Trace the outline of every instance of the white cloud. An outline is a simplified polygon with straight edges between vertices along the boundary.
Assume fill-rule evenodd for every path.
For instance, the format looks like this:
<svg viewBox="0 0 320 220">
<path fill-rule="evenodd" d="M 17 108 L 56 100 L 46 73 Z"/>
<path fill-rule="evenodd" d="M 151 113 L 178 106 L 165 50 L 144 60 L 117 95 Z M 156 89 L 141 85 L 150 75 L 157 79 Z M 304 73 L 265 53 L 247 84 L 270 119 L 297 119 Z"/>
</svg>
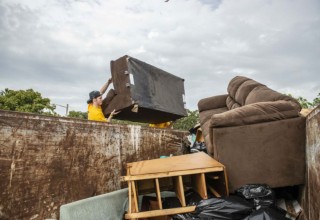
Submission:
<svg viewBox="0 0 320 220">
<path fill-rule="evenodd" d="M 0 5 L 0 55 L 1 77 L 0 90 L 5 88 L 20 89 L 35 88 L 45 96 L 51 98 L 53 103 L 69 104 L 71 110 L 86 111 L 86 102 L 89 91 L 99 88 L 110 76 L 110 61 L 127 54 L 185 79 L 185 84 L 187 108 L 196 109 L 197 102 L 202 98 L 226 92 L 227 85 L 231 78 L 239 74 L 245 75 L 263 83 L 276 90 L 312 100 L 320 91 L 320 81 L 318 75 L 320 67 L 318 60 L 320 53 L 320 2 L 316 0 L 301 1 L 297 0 L 241 0 L 237 1 L 227 0 L 221 1 L 173 0 L 168 2 L 143 0 L 136 1 L 122 0 L 99 1 L 95 0 L 79 1 L 67 0 L 34 1 L 12 0 L 1 0 Z"/>
</svg>

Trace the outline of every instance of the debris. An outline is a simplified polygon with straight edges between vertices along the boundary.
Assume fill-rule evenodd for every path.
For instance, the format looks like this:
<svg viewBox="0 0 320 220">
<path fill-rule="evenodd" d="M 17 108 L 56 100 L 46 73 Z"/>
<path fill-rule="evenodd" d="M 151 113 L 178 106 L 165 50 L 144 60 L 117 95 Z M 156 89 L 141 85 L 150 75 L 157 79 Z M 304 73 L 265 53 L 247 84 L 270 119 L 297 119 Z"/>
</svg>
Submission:
<svg viewBox="0 0 320 220">
<path fill-rule="evenodd" d="M 274 207 L 264 207 L 262 208 L 254 211 L 247 217 L 243 220 L 289 220 L 282 211 L 277 209 Z"/>
<path fill-rule="evenodd" d="M 275 204 L 275 194 L 274 192 L 268 185 L 264 184 L 248 184 L 236 190 L 236 194 L 248 200 L 253 203 L 255 208 L 258 209 L 261 207 L 268 207 Z"/>
</svg>

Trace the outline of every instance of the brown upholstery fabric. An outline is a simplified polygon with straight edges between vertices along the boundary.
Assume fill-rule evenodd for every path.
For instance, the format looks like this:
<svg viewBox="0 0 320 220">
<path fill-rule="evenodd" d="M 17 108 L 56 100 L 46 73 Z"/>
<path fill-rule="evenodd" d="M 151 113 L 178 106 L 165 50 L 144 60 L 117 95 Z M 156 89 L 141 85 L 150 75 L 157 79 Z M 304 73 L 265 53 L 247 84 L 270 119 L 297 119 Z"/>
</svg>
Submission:
<svg viewBox="0 0 320 220">
<path fill-rule="evenodd" d="M 250 80 L 251 79 L 241 76 L 237 76 L 233 78 L 229 83 L 227 90 L 229 95 L 234 99 L 235 99 L 235 96 L 237 91 L 241 84 L 245 82 L 246 81 Z"/>
<path fill-rule="evenodd" d="M 209 154 L 226 166 L 229 183 L 229 188 L 231 192 L 243 185 L 253 183 L 262 183 L 270 185 L 272 187 L 281 187 L 302 184 L 304 183 L 305 155 L 305 118 L 299 115 L 301 106 L 295 99 L 277 92 L 260 83 L 246 77 L 238 76 L 232 79 L 227 87 L 228 95 L 225 99 L 225 105 L 222 109 L 220 104 L 210 101 L 212 97 L 200 100 L 198 104 L 199 110 L 200 122 L 207 148 Z"/>
<path fill-rule="evenodd" d="M 297 111 L 301 111 L 301 107 L 299 103 L 295 99 L 288 96 L 275 91 L 262 84 L 255 81 L 246 77 L 237 76 L 231 80 L 228 86 L 228 92 L 229 96 L 226 101 L 226 106 L 227 104 L 228 109 L 233 109 L 242 106 L 258 102 L 276 101 L 281 100 L 290 101 L 297 104 Z"/>
<path fill-rule="evenodd" d="M 226 166 L 229 183 L 229 188 L 230 192 L 246 184 L 263 183 L 270 185 L 272 187 L 282 187 L 303 184 L 305 172 L 305 118 L 300 117 L 295 118 L 242 126 L 216 128 L 212 129 L 212 137 L 216 151 L 215 158 Z"/>
<path fill-rule="evenodd" d="M 107 116 L 115 109 L 120 112 L 116 116 L 115 114 L 114 119 L 125 120 L 148 123 L 161 123 L 170 121 L 174 121 L 180 118 L 187 116 L 187 112 L 185 108 L 183 99 L 184 95 L 184 79 L 183 79 L 151 65 L 132 57 L 126 55 L 116 60 L 110 62 L 114 91 L 115 89 L 117 95 L 112 99 L 108 105 L 103 105 L 102 108 L 104 115 Z M 136 111 L 136 106 L 138 106 L 138 110 Z"/>
<path fill-rule="evenodd" d="M 109 106 L 109 104 L 116 95 L 116 92 L 112 89 L 111 88 L 104 99 L 103 98 L 102 109 L 103 109 L 107 107 L 108 104 Z"/>
<path fill-rule="evenodd" d="M 229 110 L 232 109 L 234 109 L 240 107 L 242 106 L 234 100 L 231 96 L 228 96 L 226 100 L 226 104 Z"/>
<path fill-rule="evenodd" d="M 227 111 L 229 110 L 225 107 L 223 108 L 221 108 L 213 109 L 201 112 L 200 117 L 200 123 L 201 125 L 202 133 L 206 141 L 205 141 L 208 153 L 212 155 L 213 153 L 212 145 L 209 137 L 210 131 L 211 116 L 217 114 L 222 113 Z"/>
<path fill-rule="evenodd" d="M 276 101 L 280 100 L 289 101 L 296 104 L 295 105 L 298 112 L 299 111 L 301 110 L 301 106 L 300 105 L 295 99 L 288 96 L 275 91 L 265 86 L 262 86 L 254 88 L 251 93 L 247 96 L 245 104 L 247 105 L 250 104 L 258 102 Z"/>
<path fill-rule="evenodd" d="M 298 117 L 299 114 L 295 107 L 293 103 L 285 101 L 278 101 L 274 102 L 261 102 L 243 106 L 235 109 L 230 110 L 226 112 L 218 114 L 213 114 L 211 118 L 211 127 L 219 127 L 238 126 L 242 125 L 259 123 L 278 120 L 296 117 Z"/>
<path fill-rule="evenodd" d="M 198 104 L 198 108 L 200 112 L 208 110 L 213 109 L 219 108 L 226 107 L 226 98 L 229 96 L 226 94 L 224 95 L 213 96 L 211 97 L 205 98 L 199 101 Z"/>
</svg>

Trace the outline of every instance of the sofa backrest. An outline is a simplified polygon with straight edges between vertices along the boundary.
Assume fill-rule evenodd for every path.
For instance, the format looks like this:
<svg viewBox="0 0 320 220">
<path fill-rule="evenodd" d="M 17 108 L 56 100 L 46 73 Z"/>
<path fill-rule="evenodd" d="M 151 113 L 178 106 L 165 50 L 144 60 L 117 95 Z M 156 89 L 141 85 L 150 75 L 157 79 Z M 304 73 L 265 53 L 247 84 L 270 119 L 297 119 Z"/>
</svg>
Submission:
<svg viewBox="0 0 320 220">
<path fill-rule="evenodd" d="M 228 95 L 226 102 L 228 109 L 232 109 L 246 105 L 261 102 L 276 101 L 280 100 L 289 101 L 295 104 L 297 111 L 301 110 L 300 104 L 293 98 L 275 91 L 269 88 L 265 85 L 243 76 L 236 76 L 230 81 L 227 89 Z"/>
</svg>

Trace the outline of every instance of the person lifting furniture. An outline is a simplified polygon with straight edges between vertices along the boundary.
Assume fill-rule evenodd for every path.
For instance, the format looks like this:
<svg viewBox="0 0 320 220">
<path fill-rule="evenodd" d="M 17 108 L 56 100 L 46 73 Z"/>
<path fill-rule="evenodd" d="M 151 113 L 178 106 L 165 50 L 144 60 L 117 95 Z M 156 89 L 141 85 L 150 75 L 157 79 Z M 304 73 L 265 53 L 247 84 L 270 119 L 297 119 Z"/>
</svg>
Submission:
<svg viewBox="0 0 320 220">
<path fill-rule="evenodd" d="M 111 112 L 108 118 L 105 118 L 104 113 L 103 115 L 102 109 L 101 107 L 104 100 L 102 97 L 102 96 L 108 88 L 109 86 L 112 82 L 112 78 L 110 78 L 102 87 L 99 92 L 95 90 L 89 93 L 89 99 L 87 100 L 88 106 L 88 120 L 101 121 L 107 122 L 111 122 L 112 119 L 114 115 L 118 114 L 115 109 Z"/>
</svg>

